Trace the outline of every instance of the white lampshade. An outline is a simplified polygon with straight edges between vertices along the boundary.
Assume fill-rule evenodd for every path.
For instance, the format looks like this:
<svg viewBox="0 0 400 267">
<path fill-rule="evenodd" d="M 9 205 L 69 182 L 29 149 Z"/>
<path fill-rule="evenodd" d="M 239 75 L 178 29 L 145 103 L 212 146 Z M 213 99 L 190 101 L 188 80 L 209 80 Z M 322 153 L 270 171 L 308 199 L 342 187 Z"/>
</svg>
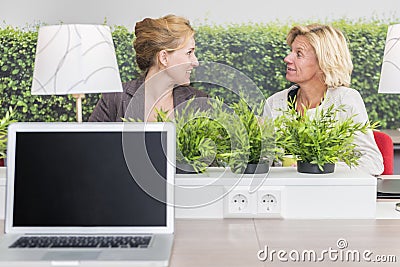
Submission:
<svg viewBox="0 0 400 267">
<path fill-rule="evenodd" d="M 39 30 L 31 93 L 34 95 L 51 95 L 74 94 L 99 93 L 108 92 L 122 92 L 122 87 L 110 27 L 103 25 L 91 25 L 77 24 L 75 25 L 54 25 L 41 27 Z"/>
<path fill-rule="evenodd" d="M 384 53 L 379 86 L 378 93 L 400 93 L 400 24 L 399 24 L 389 26 L 387 36 Z"/>
</svg>

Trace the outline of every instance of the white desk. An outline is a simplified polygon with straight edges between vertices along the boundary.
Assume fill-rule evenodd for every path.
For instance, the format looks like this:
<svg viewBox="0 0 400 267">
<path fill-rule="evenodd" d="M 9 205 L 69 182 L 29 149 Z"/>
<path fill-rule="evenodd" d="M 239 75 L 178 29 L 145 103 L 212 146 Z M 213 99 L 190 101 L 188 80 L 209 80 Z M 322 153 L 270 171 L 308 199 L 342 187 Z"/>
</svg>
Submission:
<svg viewBox="0 0 400 267">
<path fill-rule="evenodd" d="M 200 266 L 219 267 L 244 266 L 248 267 L 255 266 L 310 266 L 310 262 L 280 262 L 276 258 L 274 262 L 262 262 L 257 259 L 257 252 L 267 246 L 273 250 L 315 250 L 319 252 L 330 247 L 337 249 L 336 243 L 339 238 L 345 238 L 348 243 L 348 249 L 355 250 L 371 250 L 376 255 L 395 255 L 400 262 L 400 220 L 394 220 L 389 218 L 400 218 L 400 213 L 394 210 L 395 200 L 380 200 L 376 203 L 377 211 L 377 218 L 385 218 L 387 219 L 343 220 L 336 219 L 316 220 L 265 219 L 176 219 L 175 240 L 170 267 Z M 357 263 L 330 262 L 327 258 L 324 262 L 311 264 L 311 266 L 339 265 L 352 266 L 397 266 L 396 263 L 377 264 L 363 262 Z M 188 180 L 183 177 L 178 177 L 177 182 L 182 185 L 194 185 L 212 181 L 213 177 L 209 176 Z M 232 184 L 235 180 L 225 177 L 225 179 L 218 180 L 217 189 L 226 185 Z M 275 186 L 286 179 L 279 180 L 279 176 L 264 182 Z M 357 182 L 360 178 L 356 176 L 347 180 L 343 177 L 342 183 L 350 183 Z M 0 221 L 0 232 L 3 233 L 3 221 Z M 296 181 L 285 180 L 295 186 Z M 250 179 L 244 179 L 242 183 L 249 183 Z M 371 181 L 364 181 L 368 187 Z M 321 183 L 329 181 L 330 180 L 318 181 Z M 315 178 L 309 177 L 308 182 Z M 215 210 L 216 215 L 221 210 Z"/>
<path fill-rule="evenodd" d="M 175 267 L 201 267 L 230 267 L 241 266 L 246 267 L 259 266 L 329 266 L 397 266 L 400 259 L 400 220 L 276 220 L 254 219 L 229 219 L 191 220 L 177 219 L 176 225 L 175 239 L 170 266 Z M 318 253 L 329 248 L 338 249 L 336 243 L 339 238 L 344 238 L 348 244 L 347 249 L 360 251 L 369 250 L 373 252 L 373 257 L 379 255 L 395 255 L 398 263 L 384 263 L 346 262 L 333 262 L 327 258 L 322 262 L 317 263 L 303 262 L 281 262 L 275 258 L 273 262 L 268 261 L 262 262 L 257 259 L 257 252 L 267 246 L 271 250 L 284 250 L 288 252 L 293 251 L 314 250 Z M 2 227 L 2 221 L 0 221 L 0 230 Z"/>
<path fill-rule="evenodd" d="M 228 189 L 237 186 L 247 187 L 251 185 L 256 186 L 260 185 L 265 188 L 278 187 L 282 192 L 282 217 L 289 219 L 356 219 L 375 218 L 376 200 L 376 178 L 361 171 L 350 170 L 346 167 L 337 166 L 333 174 L 318 175 L 297 173 L 296 169 L 291 167 L 272 168 L 269 174 L 251 175 L 241 175 L 232 174 L 229 170 L 219 169 L 211 169 L 207 174 L 193 175 L 177 175 L 175 182 L 178 187 L 175 192 L 176 212 L 176 218 L 224 218 L 224 195 Z M 4 219 L 5 195 L 5 168 L 0 168 L 0 219 Z M 196 206 L 196 208 L 179 208 L 182 206 Z"/>
<path fill-rule="evenodd" d="M 259 190 L 277 189 L 281 191 L 282 218 L 289 219 L 356 219 L 375 218 L 376 200 L 376 189 L 377 179 L 365 172 L 338 165 L 334 173 L 318 175 L 298 173 L 294 167 L 281 167 L 271 168 L 270 174 L 244 175 L 233 174 L 228 170 L 211 168 L 207 173 L 195 175 L 177 175 L 175 180 L 176 188 L 175 192 L 176 214 L 176 218 L 223 218 L 225 201 L 227 192 L 238 187 L 248 191 L 250 185 L 253 189 L 260 186 Z M 178 208 L 183 205 L 187 208 Z"/>
</svg>

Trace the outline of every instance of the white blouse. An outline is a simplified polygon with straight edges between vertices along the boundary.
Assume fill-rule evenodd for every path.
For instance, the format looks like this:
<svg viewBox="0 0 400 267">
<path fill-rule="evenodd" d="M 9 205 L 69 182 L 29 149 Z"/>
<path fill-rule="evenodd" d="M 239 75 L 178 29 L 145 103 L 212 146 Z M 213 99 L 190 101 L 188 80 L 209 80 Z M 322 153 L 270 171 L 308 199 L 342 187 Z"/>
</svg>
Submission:
<svg viewBox="0 0 400 267">
<path fill-rule="evenodd" d="M 322 108 L 329 108 L 333 103 L 336 107 L 343 105 L 347 112 L 338 112 L 339 119 L 355 115 L 353 118 L 354 122 L 364 123 L 368 121 L 368 115 L 362 98 L 358 91 L 345 87 L 340 87 L 336 88 L 330 88 L 328 89 L 325 97 L 320 106 Z M 380 175 L 384 169 L 382 156 L 375 141 L 372 130 L 368 130 L 366 134 L 361 133 L 356 135 L 354 142 L 358 147 L 359 151 L 363 154 L 359 160 L 359 165 L 355 167 L 360 169 L 368 170 L 371 175 Z M 271 114 L 274 119 L 282 114 L 280 110 L 286 110 L 288 107 L 288 92 L 294 87 L 292 87 L 276 93 L 268 98 L 264 110 L 264 115 Z M 315 113 L 315 109 L 310 109 L 307 111 L 311 114 Z"/>
</svg>

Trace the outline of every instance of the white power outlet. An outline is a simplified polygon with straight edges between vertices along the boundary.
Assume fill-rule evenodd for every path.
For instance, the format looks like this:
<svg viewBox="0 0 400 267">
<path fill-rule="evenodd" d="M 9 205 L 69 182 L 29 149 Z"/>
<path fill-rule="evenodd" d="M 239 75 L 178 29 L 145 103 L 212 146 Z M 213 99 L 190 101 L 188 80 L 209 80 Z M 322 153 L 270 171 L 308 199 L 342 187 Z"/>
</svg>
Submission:
<svg viewBox="0 0 400 267">
<path fill-rule="evenodd" d="M 258 190 L 254 192 L 247 186 L 238 186 L 233 189 L 227 187 L 227 190 L 230 190 L 224 198 L 224 217 L 229 218 L 278 218 L 282 217 L 282 211 L 283 187 L 277 186 L 261 186 Z"/>
<path fill-rule="evenodd" d="M 271 187 L 261 187 L 257 192 L 257 217 L 269 217 L 273 218 L 277 217 L 281 217 L 282 203 L 282 193 L 281 195 L 282 190 L 281 188 Z"/>
<path fill-rule="evenodd" d="M 231 213 L 234 212 L 238 213 L 245 212 L 248 207 L 249 204 L 248 199 L 246 196 L 240 193 L 236 193 L 238 194 L 233 195 L 231 200 L 230 207 L 230 211 Z"/>
<path fill-rule="evenodd" d="M 253 217 L 250 215 L 254 214 L 255 210 L 256 193 L 250 193 L 248 187 L 236 187 L 230 191 L 224 199 L 224 217 L 237 218 L 246 218 Z"/>
<path fill-rule="evenodd" d="M 263 195 L 260 200 L 260 203 L 258 203 L 258 213 L 263 212 L 268 213 L 272 213 L 277 208 L 278 204 L 277 198 L 276 198 L 274 194 L 270 194 L 268 193 L 264 195 Z"/>
</svg>

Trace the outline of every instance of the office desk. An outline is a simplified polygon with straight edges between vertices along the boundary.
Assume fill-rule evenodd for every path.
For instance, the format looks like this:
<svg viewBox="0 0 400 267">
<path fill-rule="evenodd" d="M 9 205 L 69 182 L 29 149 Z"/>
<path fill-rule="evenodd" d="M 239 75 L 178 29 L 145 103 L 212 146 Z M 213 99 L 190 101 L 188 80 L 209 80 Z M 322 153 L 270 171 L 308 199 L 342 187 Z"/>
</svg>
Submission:
<svg viewBox="0 0 400 267">
<path fill-rule="evenodd" d="M 363 251 L 367 249 L 373 251 L 375 255 L 397 255 L 397 261 L 400 261 L 400 221 L 392 220 L 277 220 L 255 219 L 225 219 L 223 220 L 178 220 L 177 224 L 175 244 L 172 255 L 171 266 L 213 266 L 217 267 L 234 266 L 309 266 L 311 262 L 280 262 L 276 257 L 272 262 L 268 259 L 264 262 L 257 259 L 257 252 L 267 246 L 269 250 L 284 250 L 288 252 L 296 250 L 301 252 L 305 250 L 314 250 L 318 253 L 325 249 L 338 249 L 336 242 L 343 237 L 348 243 L 348 249 Z M 327 259 L 322 262 L 313 264 L 313 266 L 322 266 L 339 263 Z M 366 262 L 360 263 L 353 266 L 365 266 Z M 368 263 L 368 265 L 374 266 L 374 264 Z"/>
<path fill-rule="evenodd" d="M 177 219 L 176 224 L 175 238 L 170 267 L 205 266 L 209 267 L 240 266 L 246 267 L 257 266 L 323 266 L 327 265 L 364 266 L 381 266 L 383 263 L 367 263 L 363 261 L 356 263 L 338 262 L 332 261 L 326 256 L 324 261 L 310 264 L 310 261 L 298 262 L 281 262 L 275 257 L 272 263 L 269 258 L 264 262 L 259 261 L 257 257 L 258 251 L 268 246 L 269 251 L 274 250 L 296 251 L 313 250 L 318 254 L 330 248 L 338 250 L 337 241 L 342 238 L 347 242 L 348 246 L 342 251 L 355 250 L 360 251 L 369 250 L 373 253 L 370 258 L 380 255 L 388 256 L 392 255 L 396 257 L 397 263 L 386 263 L 382 266 L 394 266 L 400 261 L 400 220 L 305 220 L 229 219 L 191 220 Z M 4 222 L 0 221 L 1 227 Z"/>
</svg>

